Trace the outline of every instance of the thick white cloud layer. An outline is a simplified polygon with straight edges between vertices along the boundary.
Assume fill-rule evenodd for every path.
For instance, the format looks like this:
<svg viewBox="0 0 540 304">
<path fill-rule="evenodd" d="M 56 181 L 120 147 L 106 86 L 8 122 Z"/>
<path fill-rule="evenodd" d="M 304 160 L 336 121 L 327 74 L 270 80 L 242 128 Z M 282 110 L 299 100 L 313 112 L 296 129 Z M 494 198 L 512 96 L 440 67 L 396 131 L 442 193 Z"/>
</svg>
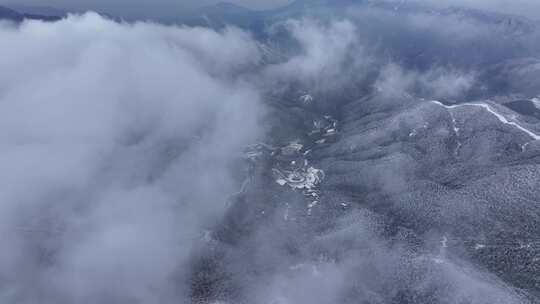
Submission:
<svg viewBox="0 0 540 304">
<path fill-rule="evenodd" d="M 257 119 L 260 109 L 257 92 L 234 76 L 245 67 L 258 61 L 259 55 L 255 44 L 246 33 L 232 29 L 219 33 L 204 29 L 167 27 L 142 23 L 133 25 L 113 23 L 93 13 L 80 16 L 73 16 L 56 23 L 27 22 L 19 27 L 4 24 L 0 28 L 0 41 L 10 41 L 0 46 L 0 200 L 0 237 L 4 243 L 0 256 L 0 303 L 98 303 L 157 302 L 164 303 L 181 298 L 183 282 L 173 279 L 185 270 L 185 260 L 205 225 L 223 211 L 228 195 L 238 190 L 230 168 L 244 147 L 258 135 Z"/>
</svg>

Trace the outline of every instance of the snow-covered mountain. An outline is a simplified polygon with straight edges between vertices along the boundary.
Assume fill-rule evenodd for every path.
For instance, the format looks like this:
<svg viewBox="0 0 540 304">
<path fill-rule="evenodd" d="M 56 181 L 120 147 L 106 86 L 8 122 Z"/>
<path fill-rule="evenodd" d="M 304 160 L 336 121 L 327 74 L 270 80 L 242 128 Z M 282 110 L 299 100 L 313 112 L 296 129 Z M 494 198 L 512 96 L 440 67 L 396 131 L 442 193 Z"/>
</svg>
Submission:
<svg viewBox="0 0 540 304">
<path fill-rule="evenodd" d="M 0 195 L 10 213 L 0 211 L 0 234 L 10 241 L 6 253 L 0 251 L 0 298 L 27 303 L 115 303 L 278 304 L 295 303 L 338 304 L 369 303 L 392 304 L 540 304 L 540 29 L 538 22 L 524 17 L 462 7 L 436 6 L 410 1 L 300 0 L 281 8 L 259 12 L 223 2 L 166 21 L 174 26 L 145 22 L 119 22 L 94 14 L 67 17 L 56 23 L 31 22 L 25 27 L 0 27 L 9 44 L 1 44 L 0 75 L 0 148 L 7 153 L 0 179 Z M 17 22 L 38 17 L 0 8 L 0 17 Z"/>
<path fill-rule="evenodd" d="M 346 278 L 338 283 L 339 294 L 335 303 L 539 303 L 540 215 L 540 121 L 536 97 L 540 92 L 537 55 L 540 48 L 537 23 L 526 18 L 463 8 L 438 8 L 395 1 L 298 1 L 289 6 L 258 17 L 271 24 L 279 24 L 290 18 L 312 18 L 323 23 L 344 18 L 350 21 L 359 40 L 343 53 L 341 47 L 325 48 L 324 44 L 338 43 L 329 36 L 314 36 L 308 43 L 321 39 L 313 53 L 324 58 L 343 56 L 348 60 L 331 63 L 338 65 L 340 73 L 326 78 L 331 69 L 324 67 L 313 82 L 302 78 L 301 69 L 291 69 L 293 83 L 282 81 L 287 88 L 270 94 L 269 134 L 265 145 L 251 147 L 249 152 L 253 175 L 224 220 L 213 232 L 207 251 L 196 261 L 192 284 L 195 298 L 243 302 L 266 276 L 278 275 L 291 285 L 306 283 L 303 279 L 293 279 L 308 270 L 326 277 L 332 277 L 325 267 L 340 265 L 347 268 L 338 272 Z M 272 33 L 264 37 L 265 46 L 287 56 L 311 56 L 309 51 L 287 52 L 291 38 L 274 26 Z M 287 260 L 269 260 L 257 250 L 262 234 L 266 235 L 277 255 Z M 384 241 L 374 246 L 361 223 L 364 219 Z M 346 75 L 338 87 L 327 91 L 324 84 L 340 77 Z M 480 288 L 487 288 L 478 294 L 467 288 L 466 284 Z M 221 261 L 210 269 L 204 265 Z M 300 302 L 312 298 L 299 296 Z"/>
</svg>

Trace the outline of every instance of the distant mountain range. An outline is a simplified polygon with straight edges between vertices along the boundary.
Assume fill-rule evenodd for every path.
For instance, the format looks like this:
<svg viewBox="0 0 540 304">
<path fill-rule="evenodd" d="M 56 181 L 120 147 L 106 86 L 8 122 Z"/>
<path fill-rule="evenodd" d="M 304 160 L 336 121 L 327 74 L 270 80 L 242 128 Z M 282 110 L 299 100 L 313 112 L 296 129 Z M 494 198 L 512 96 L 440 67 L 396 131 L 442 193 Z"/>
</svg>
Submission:
<svg viewBox="0 0 540 304">
<path fill-rule="evenodd" d="M 346 16 L 352 7 L 357 10 L 368 9 L 389 13 L 399 18 L 417 14 L 447 17 L 451 17 L 466 20 L 471 20 L 488 25 L 494 25 L 504 32 L 514 35 L 520 35 L 530 33 L 538 28 L 540 24 L 536 21 L 520 16 L 485 11 L 462 7 L 449 7 L 443 8 L 419 3 L 415 1 L 369 0 L 297 0 L 288 5 L 279 8 L 261 11 L 256 11 L 237 5 L 225 2 L 214 5 L 208 5 L 188 13 L 180 14 L 167 22 L 220 28 L 230 24 L 248 29 L 256 34 L 259 29 L 263 29 L 265 24 L 272 24 L 280 20 L 310 16 L 323 19 L 334 16 Z"/>
<path fill-rule="evenodd" d="M 56 21 L 62 18 L 66 14 L 64 13 L 58 15 L 54 14 L 52 10 L 45 14 L 45 10 L 37 8 L 20 11 L 5 7 L 0 6 L 0 20 L 9 20 L 15 22 L 21 22 L 26 19 L 38 20 L 47 21 Z M 61 12 L 60 10 L 56 10 L 57 13 Z"/>
<path fill-rule="evenodd" d="M 261 11 L 253 10 L 228 2 L 222 2 L 217 4 L 204 6 L 189 12 L 179 12 L 176 16 L 168 17 L 163 20 L 156 20 L 167 23 L 178 23 L 219 28 L 229 25 L 234 25 L 255 31 L 265 24 L 273 23 L 277 20 L 305 16 L 316 16 L 332 14 L 342 14 L 352 7 L 377 9 L 401 15 L 418 14 L 430 14 L 444 16 L 452 16 L 477 20 L 482 23 L 498 25 L 514 33 L 520 33 L 529 32 L 534 28 L 538 27 L 538 22 L 519 16 L 490 12 L 460 7 L 438 8 L 428 5 L 423 5 L 413 1 L 371 0 L 297 0 L 288 5 L 279 8 Z M 66 16 L 68 12 L 60 8 L 44 6 L 28 6 L 14 3 L 8 5 L 0 6 L 0 19 L 6 19 L 19 22 L 25 19 L 35 19 L 49 21 L 54 21 Z M 116 19 L 124 16 L 112 16 L 104 14 L 110 18 Z"/>
<path fill-rule="evenodd" d="M 264 12 L 254 11 L 244 7 L 230 3 L 224 2 L 213 5 L 210 5 L 202 7 L 183 17 L 180 17 L 180 22 L 190 25 L 201 25 L 216 28 L 222 27 L 228 24 L 231 24 L 243 27 L 248 27 L 252 28 L 265 14 Z"/>
<path fill-rule="evenodd" d="M 68 11 L 54 7 L 44 6 L 31 6 L 20 4 L 8 4 L 7 7 L 18 12 L 22 14 L 27 14 L 32 15 L 43 16 L 62 17 L 67 15 Z"/>
</svg>

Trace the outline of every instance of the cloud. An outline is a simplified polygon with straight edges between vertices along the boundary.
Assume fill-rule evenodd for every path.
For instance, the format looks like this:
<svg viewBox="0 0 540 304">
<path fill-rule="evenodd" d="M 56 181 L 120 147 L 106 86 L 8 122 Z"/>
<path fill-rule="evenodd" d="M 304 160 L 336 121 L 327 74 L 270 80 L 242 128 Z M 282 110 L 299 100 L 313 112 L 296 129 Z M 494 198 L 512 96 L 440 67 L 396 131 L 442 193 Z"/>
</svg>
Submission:
<svg viewBox="0 0 540 304">
<path fill-rule="evenodd" d="M 392 97 L 402 97 L 405 95 L 413 95 L 426 98 L 445 99 L 455 100 L 466 96 L 476 83 L 477 76 L 472 72 L 455 70 L 441 67 L 438 67 L 422 72 L 407 70 L 400 66 L 394 63 L 390 63 L 383 68 L 374 86 L 383 96 Z"/>
<path fill-rule="evenodd" d="M 0 161 L 0 235 L 4 243 L 0 259 L 0 301 L 14 303 L 106 303 L 149 302 L 176 303 L 186 295 L 182 293 L 183 282 L 173 279 L 186 271 L 186 261 L 192 248 L 201 238 L 201 232 L 223 213 L 229 195 L 236 192 L 240 186 L 235 170 L 243 148 L 260 136 L 258 120 L 261 109 L 258 91 L 240 79 L 241 71 L 259 61 L 258 48 L 248 34 L 236 29 L 229 29 L 219 32 L 198 28 L 166 27 L 148 23 L 118 24 L 91 13 L 80 16 L 73 16 L 56 23 L 27 22 L 18 27 L 0 26 L 0 40 L 10 42 L 0 48 L 0 150 L 3 156 Z"/>
<path fill-rule="evenodd" d="M 448 59 L 438 51 L 448 44 L 467 44 L 476 39 L 481 39 L 489 33 L 490 26 L 476 26 L 472 23 L 458 21 L 453 17 L 439 18 L 437 22 L 434 17 L 421 14 L 411 16 L 404 21 L 396 21 L 395 18 L 379 10 L 352 11 L 350 19 L 325 21 L 309 18 L 298 20 L 290 20 L 273 26 L 270 32 L 276 35 L 283 35 L 283 30 L 290 35 L 291 44 L 297 44 L 292 56 L 286 61 L 266 67 L 264 73 L 265 77 L 262 82 L 273 90 L 280 89 L 288 91 L 300 88 L 315 94 L 327 94 L 336 92 L 361 91 L 368 82 L 386 96 L 402 96 L 406 94 L 425 97 L 455 99 L 465 97 L 477 84 L 477 73 L 474 66 L 469 67 L 460 65 L 456 68 L 444 62 L 452 62 L 454 56 L 462 56 L 452 53 Z M 426 50 L 414 48 L 411 52 L 418 50 L 425 52 L 426 61 L 436 54 L 441 56 L 425 65 L 421 64 L 424 59 L 419 59 L 420 64 L 406 62 L 407 56 L 411 44 L 405 39 L 409 32 L 415 33 L 419 45 L 426 44 Z M 366 28 L 364 19 L 369 21 L 373 18 L 382 19 L 386 25 L 380 28 L 376 24 Z M 395 29 L 403 31 L 403 42 L 393 40 Z M 462 30 L 468 32 L 467 36 L 456 34 Z M 422 34 L 416 34 L 420 30 L 429 32 Z M 381 40 L 374 44 L 374 36 Z M 432 46 L 441 40 L 441 45 Z M 456 30 L 454 24 L 461 24 Z"/>
<path fill-rule="evenodd" d="M 288 60 L 266 67 L 264 83 L 270 83 L 272 89 L 293 87 L 307 89 L 316 94 L 320 93 L 325 94 L 338 91 L 349 85 L 357 85 L 365 76 L 367 68 L 371 63 L 371 58 L 364 53 L 364 45 L 358 34 L 355 24 L 347 20 L 333 20 L 326 22 L 315 19 L 308 18 L 299 20 L 290 20 L 274 25 L 270 31 L 276 35 L 284 31 L 290 36 L 291 44 L 296 46 Z"/>
</svg>

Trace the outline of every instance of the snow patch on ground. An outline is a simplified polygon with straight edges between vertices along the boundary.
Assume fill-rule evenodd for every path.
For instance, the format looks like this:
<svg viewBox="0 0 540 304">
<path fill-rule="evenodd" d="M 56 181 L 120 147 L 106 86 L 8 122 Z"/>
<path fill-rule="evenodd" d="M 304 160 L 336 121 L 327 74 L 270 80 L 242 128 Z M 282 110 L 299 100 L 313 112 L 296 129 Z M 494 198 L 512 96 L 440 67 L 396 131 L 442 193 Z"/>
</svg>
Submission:
<svg viewBox="0 0 540 304">
<path fill-rule="evenodd" d="M 300 95 L 299 99 L 302 103 L 306 104 L 310 104 L 314 100 L 313 96 L 309 94 L 306 94 L 301 96 Z"/>
<path fill-rule="evenodd" d="M 316 188 L 322 181 L 324 177 L 324 173 L 322 170 L 312 167 L 308 167 L 293 171 L 280 170 L 274 167 L 273 171 L 276 177 L 276 182 L 282 186 L 287 185 L 293 189 L 302 190 L 310 190 Z"/>
<path fill-rule="evenodd" d="M 534 105 L 536 108 L 540 110 L 540 98 L 538 97 L 534 97 L 536 98 L 532 98 L 531 101 Z"/>
<path fill-rule="evenodd" d="M 439 101 L 433 100 L 431 102 L 438 105 L 443 107 L 449 110 L 461 107 L 479 107 L 485 110 L 494 116 L 502 123 L 516 128 L 530 137 L 535 141 L 540 140 L 540 135 L 539 135 L 532 131 L 515 122 L 508 119 L 503 115 L 497 112 L 494 108 L 487 104 L 481 103 L 467 103 L 455 105 L 445 105 Z M 525 150 L 530 143 L 529 142 L 522 145 L 522 151 L 526 151 Z M 459 128 L 456 128 L 455 119 L 453 119 L 454 125 L 454 131 L 459 133 Z M 532 101 L 536 104 L 540 104 L 540 99 L 536 98 L 536 101 Z"/>
</svg>

